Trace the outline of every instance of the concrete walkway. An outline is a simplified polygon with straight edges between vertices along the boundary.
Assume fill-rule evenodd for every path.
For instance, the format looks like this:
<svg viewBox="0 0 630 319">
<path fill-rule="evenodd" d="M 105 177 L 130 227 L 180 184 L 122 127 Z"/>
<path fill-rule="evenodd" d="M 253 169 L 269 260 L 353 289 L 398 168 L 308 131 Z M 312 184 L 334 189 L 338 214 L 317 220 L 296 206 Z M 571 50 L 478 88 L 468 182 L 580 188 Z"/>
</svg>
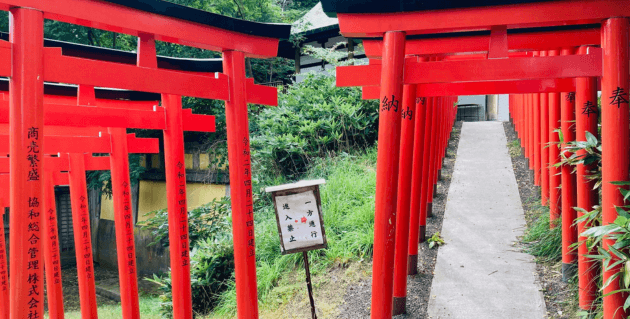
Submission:
<svg viewBox="0 0 630 319">
<path fill-rule="evenodd" d="M 535 264 L 532 256 L 521 252 L 513 246 L 525 228 L 525 221 L 517 186 L 506 144 L 502 122 L 463 123 L 456 162 L 448 197 L 442 231 L 446 244 L 439 248 L 428 308 L 429 318 L 437 319 L 476 318 L 530 318 L 534 319 L 545 318 L 546 312 L 543 295 L 535 273 Z"/>
</svg>

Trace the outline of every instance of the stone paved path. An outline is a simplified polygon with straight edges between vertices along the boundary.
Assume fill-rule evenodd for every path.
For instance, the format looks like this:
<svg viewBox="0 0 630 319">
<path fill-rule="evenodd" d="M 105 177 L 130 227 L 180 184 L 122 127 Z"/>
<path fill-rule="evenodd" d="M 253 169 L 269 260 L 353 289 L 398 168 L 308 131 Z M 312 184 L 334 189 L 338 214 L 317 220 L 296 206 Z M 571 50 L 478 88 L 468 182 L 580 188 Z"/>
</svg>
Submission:
<svg viewBox="0 0 630 319">
<path fill-rule="evenodd" d="M 517 186 L 507 148 L 502 122 L 476 122 L 463 124 L 457 159 L 449 192 L 442 231 L 446 244 L 439 249 L 428 309 L 429 318 L 437 319 L 478 318 L 516 319 L 521 318 L 534 319 L 545 318 L 546 312 L 543 295 L 537 279 L 533 257 L 520 251 L 514 245 L 525 228 L 525 221 Z"/>
</svg>

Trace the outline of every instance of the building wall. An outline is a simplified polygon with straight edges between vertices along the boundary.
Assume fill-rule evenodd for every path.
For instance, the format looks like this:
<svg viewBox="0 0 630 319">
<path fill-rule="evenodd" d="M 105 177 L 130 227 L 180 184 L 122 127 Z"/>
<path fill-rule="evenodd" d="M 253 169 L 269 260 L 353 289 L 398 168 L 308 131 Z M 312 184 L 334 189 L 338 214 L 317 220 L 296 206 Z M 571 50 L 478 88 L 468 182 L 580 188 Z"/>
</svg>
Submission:
<svg viewBox="0 0 630 319">
<path fill-rule="evenodd" d="M 500 121 L 509 121 L 509 95 L 507 94 L 501 94 L 503 95 L 498 95 L 499 99 L 498 102 L 498 116 L 497 120 Z"/>
<path fill-rule="evenodd" d="M 142 180 L 139 186 L 138 213 L 138 221 L 143 221 L 150 217 L 144 215 L 154 211 L 167 208 L 166 181 L 146 181 Z M 227 185 L 223 185 L 199 183 L 186 183 L 188 205 L 189 209 L 193 209 L 209 202 L 216 198 L 220 198 L 226 196 L 227 189 Z M 113 200 L 103 195 L 101 202 L 101 213 L 100 218 L 107 220 L 114 220 L 113 207 Z"/>
<path fill-rule="evenodd" d="M 481 121 L 485 121 L 486 120 L 485 115 L 487 105 L 487 100 L 486 95 L 473 95 L 471 96 L 459 96 L 458 99 L 458 104 L 477 104 L 481 106 L 479 109 L 478 119 Z"/>
</svg>

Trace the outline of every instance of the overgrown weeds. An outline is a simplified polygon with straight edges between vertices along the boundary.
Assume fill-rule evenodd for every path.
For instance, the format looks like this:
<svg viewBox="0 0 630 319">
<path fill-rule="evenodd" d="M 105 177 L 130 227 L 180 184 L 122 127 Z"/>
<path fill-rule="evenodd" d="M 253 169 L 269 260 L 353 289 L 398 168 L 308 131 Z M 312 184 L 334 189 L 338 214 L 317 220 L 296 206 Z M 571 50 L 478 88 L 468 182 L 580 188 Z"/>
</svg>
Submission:
<svg viewBox="0 0 630 319">
<path fill-rule="evenodd" d="M 522 240 L 526 245 L 526 252 L 536 257 L 541 263 L 554 263 L 560 261 L 562 256 L 562 226 L 559 220 L 555 228 L 550 228 L 549 209 L 541 205 L 538 201 L 536 205 L 532 207 L 532 221 L 525 233 Z"/>
</svg>

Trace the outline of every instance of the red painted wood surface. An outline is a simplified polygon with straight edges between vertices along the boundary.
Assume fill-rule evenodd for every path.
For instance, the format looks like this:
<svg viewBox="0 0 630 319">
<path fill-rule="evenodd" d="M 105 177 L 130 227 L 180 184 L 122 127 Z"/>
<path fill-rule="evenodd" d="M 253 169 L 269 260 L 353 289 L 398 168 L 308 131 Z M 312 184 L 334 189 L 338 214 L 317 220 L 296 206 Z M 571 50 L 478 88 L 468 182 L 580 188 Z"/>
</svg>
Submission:
<svg viewBox="0 0 630 319">
<path fill-rule="evenodd" d="M 380 274 L 372 278 L 371 318 L 392 318 L 393 281 L 396 215 L 396 204 L 398 187 L 400 130 L 401 123 L 405 34 L 401 32 L 387 32 L 384 37 L 384 46 L 382 72 L 381 95 L 379 110 L 379 124 L 376 179 L 374 241 L 373 274 Z"/>
<path fill-rule="evenodd" d="M 406 303 L 407 290 L 408 240 L 410 232 L 410 220 L 411 208 L 410 204 L 412 192 L 412 181 L 415 133 L 415 120 L 418 116 L 416 108 L 416 89 L 415 85 L 405 85 L 403 89 L 403 95 L 401 107 L 402 111 L 399 166 L 396 223 L 394 267 L 394 286 L 393 290 L 394 302 L 393 314 L 398 315 L 406 312 L 404 306 L 397 307 L 396 302 L 402 305 Z"/>
<path fill-rule="evenodd" d="M 628 177 L 630 162 L 630 143 L 628 95 L 629 89 L 629 49 L 630 45 L 629 36 L 629 18 L 612 18 L 603 22 L 602 28 L 603 66 L 601 108 L 602 136 L 602 218 L 604 226 L 613 223 L 618 215 L 614 206 L 626 206 L 618 187 L 610 182 L 623 181 L 628 181 Z M 627 314 L 622 308 L 628 293 L 609 294 L 621 288 L 619 281 L 614 280 L 604 289 L 603 306 L 605 319 L 617 319 L 626 318 Z M 619 272 L 622 265 L 619 265 L 603 272 L 603 279 L 606 283 L 611 276 Z M 606 237 L 603 242 L 603 248 L 608 250 L 613 241 Z"/>
<path fill-rule="evenodd" d="M 69 154 L 70 169 L 69 176 L 73 226 L 79 288 L 79 296 L 81 307 L 81 314 L 82 318 L 98 318 L 95 286 L 93 252 L 92 248 L 87 191 L 85 166 L 83 154 L 75 154 Z"/>
<path fill-rule="evenodd" d="M 579 296 L 579 307 L 584 310 L 594 310 L 596 306 L 595 302 L 598 296 L 597 276 L 601 269 L 597 261 L 586 257 L 586 255 L 597 255 L 597 249 L 589 250 L 586 241 L 586 237 L 580 235 L 595 224 L 584 222 L 578 222 L 578 274 Z M 576 141 L 587 141 L 586 131 L 598 137 L 598 125 L 599 111 L 597 107 L 598 102 L 597 85 L 597 78 L 576 78 L 577 85 L 575 109 L 576 119 Z M 596 180 L 586 178 L 598 169 L 594 162 L 588 165 L 578 164 L 576 169 L 577 191 L 577 206 L 585 211 L 591 211 L 595 205 L 599 204 L 599 192 L 594 188 Z M 578 53 L 583 54 L 588 50 L 588 46 L 581 46 Z M 586 150 L 581 150 L 576 154 L 581 157 L 586 155 Z M 583 212 L 577 211 L 577 217 L 583 216 Z"/>
<path fill-rule="evenodd" d="M 598 27 L 588 29 L 543 31 L 512 34 L 508 34 L 508 46 L 509 50 L 547 50 L 559 47 L 571 47 L 586 44 L 599 45 L 601 41 L 600 31 Z M 444 37 L 424 39 L 413 39 L 407 40 L 406 50 L 405 55 L 434 55 L 454 53 L 477 52 L 485 52 L 489 50 L 489 36 L 485 35 L 471 36 Z M 382 49 L 382 41 L 367 39 L 363 41 L 366 56 L 370 58 L 380 58 Z"/>
<path fill-rule="evenodd" d="M 576 176 L 573 172 L 573 167 L 564 164 L 561 168 L 562 178 L 562 185 L 561 189 L 562 195 L 562 251 L 563 257 L 562 259 L 564 264 L 577 264 L 577 252 L 569 247 L 577 242 L 577 228 L 574 223 L 577 214 L 574 208 L 577 206 L 576 189 Z M 563 149 L 561 151 L 568 159 L 572 154 L 564 149 L 569 142 L 575 141 L 575 92 L 563 92 L 561 95 L 561 126 L 564 143 L 562 145 Z M 560 54 L 565 55 L 575 54 L 573 49 L 563 49 Z"/>
<path fill-rule="evenodd" d="M 338 13 L 341 34 L 347 37 L 382 37 L 383 33 L 392 30 L 405 31 L 408 35 L 417 34 L 485 30 L 490 30 L 491 26 L 500 25 L 506 25 L 511 29 L 516 28 L 580 24 L 599 23 L 604 19 L 617 16 L 630 16 L 630 8 L 625 0 L 563 0 L 559 1 L 528 3 L 513 5 L 490 6 L 462 9 L 436 10 L 413 12 L 373 14 L 366 13 L 356 14 Z"/>
<path fill-rule="evenodd" d="M 10 81 L 10 137 L 0 143 L 5 149 L 3 153 L 11 153 L 10 163 L 11 169 L 9 186 L 11 212 L 10 217 L 10 262 L 13 269 L 10 274 L 10 287 L 16 287 L 10 290 L 10 319 L 20 319 L 44 315 L 43 258 L 42 224 L 43 212 L 39 204 L 43 197 L 41 179 L 43 172 L 41 163 L 34 161 L 29 163 L 29 159 L 48 147 L 43 140 L 44 129 L 43 116 L 43 80 L 41 76 L 43 69 L 43 26 L 44 20 L 42 12 L 36 10 L 23 8 L 11 8 L 11 59 L 12 69 Z"/>
</svg>

